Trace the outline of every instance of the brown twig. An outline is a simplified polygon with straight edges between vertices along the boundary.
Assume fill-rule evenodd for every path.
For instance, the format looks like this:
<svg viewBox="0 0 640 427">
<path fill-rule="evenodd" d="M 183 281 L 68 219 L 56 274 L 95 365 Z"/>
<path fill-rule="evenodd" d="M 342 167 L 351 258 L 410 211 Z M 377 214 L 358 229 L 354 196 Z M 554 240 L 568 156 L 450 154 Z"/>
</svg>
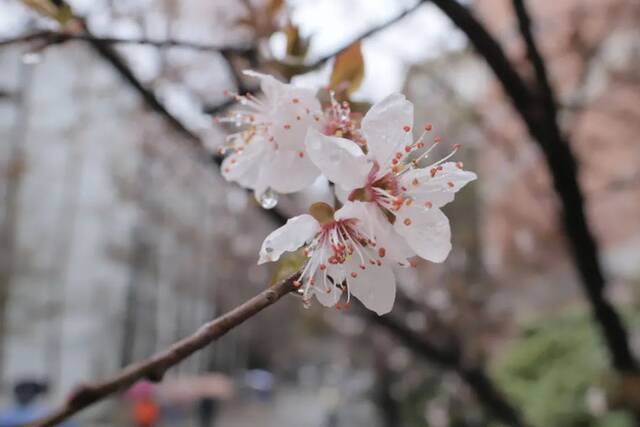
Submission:
<svg viewBox="0 0 640 427">
<path fill-rule="evenodd" d="M 355 37 L 340 48 L 319 58 L 308 65 L 300 64 L 303 68 L 305 72 L 313 71 L 320 67 L 347 49 L 354 44 L 370 37 L 392 25 L 399 21 L 417 9 L 429 0 L 419 0 L 416 4 L 400 13 L 396 16 L 383 23 L 373 27 Z M 230 99 L 216 105 L 209 105 L 204 107 L 203 111 L 208 114 L 218 114 L 223 112 L 237 103 L 234 99 Z M 243 92 L 241 87 L 239 85 L 239 92 Z"/>
<path fill-rule="evenodd" d="M 160 381 L 166 371 L 197 351 L 210 344 L 231 330 L 295 289 L 293 284 L 298 275 L 296 273 L 280 283 L 265 290 L 223 315 L 203 325 L 192 335 L 183 339 L 166 349 L 147 359 L 128 366 L 112 377 L 100 382 L 85 384 L 77 388 L 63 405 L 57 408 L 49 415 L 28 425 L 28 427 L 42 427 L 53 426 L 67 419 L 87 407 L 93 404 L 129 387 L 139 380 L 146 379 L 156 382 Z"/>
<path fill-rule="evenodd" d="M 154 40 L 146 38 L 134 38 L 100 37 L 87 33 L 68 33 L 52 31 L 40 31 L 8 39 L 0 40 L 0 46 L 4 46 L 44 39 L 57 43 L 62 43 L 73 40 L 88 41 L 95 41 L 107 44 L 146 45 L 161 48 L 169 48 L 176 47 L 205 52 L 219 53 L 224 55 L 231 54 L 246 55 L 252 53 L 254 49 L 251 47 L 238 47 L 218 46 L 209 44 L 180 40 Z"/>
<path fill-rule="evenodd" d="M 429 0 L 419 0 L 416 4 L 400 13 L 394 17 L 385 22 L 371 28 L 357 36 L 340 48 L 318 59 L 306 67 L 309 71 L 317 69 L 333 58 L 340 54 L 354 44 L 358 42 L 366 39 L 394 24 L 413 12 Z"/>
<path fill-rule="evenodd" d="M 500 391 L 487 375 L 484 369 L 480 366 L 466 366 L 463 362 L 459 349 L 443 349 L 430 342 L 424 337 L 411 330 L 390 316 L 378 316 L 371 312 L 367 312 L 366 316 L 373 323 L 387 330 L 406 347 L 430 362 L 451 370 L 457 373 L 460 377 L 474 392 L 478 401 L 488 412 L 492 416 L 509 426 L 521 427 L 526 425 L 519 412 Z"/>
</svg>

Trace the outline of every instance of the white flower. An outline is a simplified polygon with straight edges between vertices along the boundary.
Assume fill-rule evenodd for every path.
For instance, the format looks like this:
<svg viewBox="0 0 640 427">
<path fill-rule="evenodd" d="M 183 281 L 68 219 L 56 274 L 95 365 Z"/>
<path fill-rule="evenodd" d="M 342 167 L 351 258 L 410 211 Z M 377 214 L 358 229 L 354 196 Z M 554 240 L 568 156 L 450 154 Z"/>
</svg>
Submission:
<svg viewBox="0 0 640 427">
<path fill-rule="evenodd" d="M 424 147 L 423 139 L 427 130 L 415 143 L 412 138 L 413 106 L 402 94 L 393 94 L 373 106 L 362 119 L 361 130 L 367 148 L 366 155 L 357 143 L 344 138 L 326 136 L 312 129 L 307 135 L 306 144 L 308 155 L 325 176 L 336 184 L 336 192 L 341 199 L 362 200 L 378 206 L 386 215 L 392 218 L 393 227 L 418 256 L 434 262 L 442 262 L 451 250 L 449 221 L 439 208 L 453 200 L 455 192 L 477 177 L 474 173 L 462 170 L 461 163 L 445 162 L 457 149 L 443 159 L 425 168 L 417 168 L 418 161 L 427 156 L 435 144 L 418 157 L 411 160 L 409 154 Z"/>
<path fill-rule="evenodd" d="M 334 213 L 332 208 L 323 203 L 315 203 L 310 210 L 312 215 L 305 214 L 289 219 L 285 225 L 271 233 L 265 240 L 260 251 L 259 264 L 278 260 L 283 253 L 303 248 L 307 260 L 296 283 L 300 288 L 306 305 L 314 295 L 322 305 L 341 307 L 343 294 L 348 305 L 351 295 L 359 299 L 368 308 L 380 315 L 391 311 L 395 297 L 395 279 L 391 266 L 397 263 L 407 264 L 406 255 L 412 255 L 403 241 L 393 231 L 389 223 L 380 218 L 383 214 L 373 204 L 356 201 L 347 203 Z"/>
<path fill-rule="evenodd" d="M 234 112 L 229 116 L 218 120 L 222 122 L 231 122 L 238 126 L 246 126 L 245 130 L 229 135 L 224 148 L 234 151 L 222 162 L 222 174 L 226 180 L 236 182 L 243 186 L 254 190 L 258 199 L 268 188 L 280 193 L 290 193 L 299 191 L 311 185 L 320 172 L 306 156 L 304 142 L 308 129 L 322 129 L 324 117 L 320 104 L 313 91 L 280 82 L 271 76 L 245 70 L 246 74 L 260 79 L 263 97 L 257 98 L 251 95 L 235 97 L 246 108 Z"/>
</svg>

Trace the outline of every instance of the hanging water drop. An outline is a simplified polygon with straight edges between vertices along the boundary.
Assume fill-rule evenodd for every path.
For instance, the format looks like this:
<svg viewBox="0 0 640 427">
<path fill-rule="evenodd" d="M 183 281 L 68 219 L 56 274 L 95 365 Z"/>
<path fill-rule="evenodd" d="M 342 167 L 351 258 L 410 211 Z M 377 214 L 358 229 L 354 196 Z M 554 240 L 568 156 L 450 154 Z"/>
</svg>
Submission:
<svg viewBox="0 0 640 427">
<path fill-rule="evenodd" d="M 258 201 L 264 209 L 272 209 L 277 205 L 278 201 L 278 195 L 270 188 L 268 188 L 259 196 Z"/>
<path fill-rule="evenodd" d="M 26 65 L 35 65 L 41 62 L 42 57 L 41 53 L 37 52 L 30 51 L 23 54 L 21 58 L 22 63 Z"/>
</svg>

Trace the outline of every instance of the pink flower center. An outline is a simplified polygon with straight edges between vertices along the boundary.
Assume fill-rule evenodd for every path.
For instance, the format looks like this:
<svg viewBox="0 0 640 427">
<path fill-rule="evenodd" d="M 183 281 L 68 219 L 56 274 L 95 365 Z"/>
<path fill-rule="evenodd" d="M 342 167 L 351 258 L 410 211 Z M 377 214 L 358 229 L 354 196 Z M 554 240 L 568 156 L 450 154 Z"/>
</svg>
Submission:
<svg viewBox="0 0 640 427">
<path fill-rule="evenodd" d="M 403 191 L 396 176 L 392 171 L 383 176 L 378 178 L 378 173 L 380 169 L 378 162 L 374 162 L 372 167 L 369 173 L 364 187 L 353 191 L 349 196 L 350 201 L 358 200 L 377 203 L 380 207 L 391 210 L 398 210 L 404 201 L 402 195 Z"/>
</svg>

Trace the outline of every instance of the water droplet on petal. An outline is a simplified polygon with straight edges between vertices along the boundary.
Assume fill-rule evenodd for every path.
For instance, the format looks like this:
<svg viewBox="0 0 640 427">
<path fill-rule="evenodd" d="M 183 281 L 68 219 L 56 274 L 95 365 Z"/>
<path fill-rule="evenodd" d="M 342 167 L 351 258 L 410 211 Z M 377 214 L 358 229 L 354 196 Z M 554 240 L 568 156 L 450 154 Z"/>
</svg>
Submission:
<svg viewBox="0 0 640 427">
<path fill-rule="evenodd" d="M 271 188 L 267 188 L 265 192 L 260 195 L 257 199 L 261 206 L 265 209 L 272 209 L 277 205 L 278 201 L 278 194 L 274 192 Z"/>
<path fill-rule="evenodd" d="M 27 52 L 22 55 L 21 60 L 23 64 L 28 65 L 34 65 L 40 63 L 42 59 L 42 55 L 38 52 Z"/>
</svg>

